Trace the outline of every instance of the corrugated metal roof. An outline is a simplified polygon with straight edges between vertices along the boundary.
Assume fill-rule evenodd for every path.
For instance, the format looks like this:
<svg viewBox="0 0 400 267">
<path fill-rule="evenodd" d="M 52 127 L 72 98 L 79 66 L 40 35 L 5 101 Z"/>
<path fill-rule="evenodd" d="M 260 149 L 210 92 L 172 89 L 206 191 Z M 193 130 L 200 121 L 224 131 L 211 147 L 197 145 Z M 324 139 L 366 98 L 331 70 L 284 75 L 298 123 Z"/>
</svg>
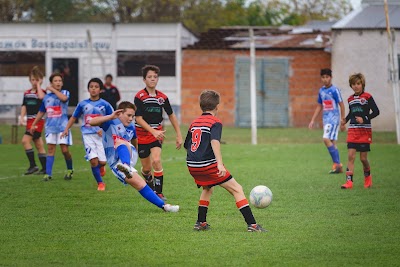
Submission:
<svg viewBox="0 0 400 267">
<path fill-rule="evenodd" d="M 374 4 L 372 5 L 368 5 L 361 8 L 352 12 L 341 20 L 332 26 L 332 29 L 386 29 L 386 21 L 385 14 L 384 5 L 378 5 Z M 388 4 L 390 28 L 400 29 L 400 0 L 398 5 Z"/>
</svg>

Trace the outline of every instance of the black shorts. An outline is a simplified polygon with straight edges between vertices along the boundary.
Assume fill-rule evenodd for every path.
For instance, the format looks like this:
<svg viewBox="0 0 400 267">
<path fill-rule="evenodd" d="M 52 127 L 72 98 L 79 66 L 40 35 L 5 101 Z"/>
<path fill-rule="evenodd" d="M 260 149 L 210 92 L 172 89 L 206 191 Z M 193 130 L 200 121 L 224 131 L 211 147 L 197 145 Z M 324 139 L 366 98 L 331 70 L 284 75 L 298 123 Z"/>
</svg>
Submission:
<svg viewBox="0 0 400 267">
<path fill-rule="evenodd" d="M 162 143 L 160 141 L 156 141 L 149 144 L 138 144 L 138 152 L 139 158 L 147 158 L 150 154 L 150 152 L 151 148 L 155 147 L 159 147 L 162 148 Z"/>
<path fill-rule="evenodd" d="M 26 135 L 32 136 L 33 141 L 34 140 L 36 140 L 40 138 L 41 136 L 41 132 L 35 131 L 33 134 L 33 135 L 29 132 L 31 131 L 26 131 L 25 134 Z"/>
<path fill-rule="evenodd" d="M 347 146 L 348 149 L 356 149 L 357 152 L 369 152 L 370 150 L 370 144 L 368 143 L 348 143 Z"/>
</svg>

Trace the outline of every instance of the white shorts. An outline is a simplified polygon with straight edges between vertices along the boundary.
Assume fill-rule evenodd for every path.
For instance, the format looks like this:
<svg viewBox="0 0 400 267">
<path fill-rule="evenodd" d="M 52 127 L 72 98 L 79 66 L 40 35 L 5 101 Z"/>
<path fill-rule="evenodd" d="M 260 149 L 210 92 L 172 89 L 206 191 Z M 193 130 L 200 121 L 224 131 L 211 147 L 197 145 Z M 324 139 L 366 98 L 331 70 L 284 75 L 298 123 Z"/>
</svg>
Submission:
<svg viewBox="0 0 400 267">
<path fill-rule="evenodd" d="M 111 169 L 113 173 L 118 179 L 118 180 L 124 184 L 126 184 L 125 179 L 125 174 L 124 174 L 116 168 L 116 165 L 119 163 L 123 163 L 119 160 L 113 164 L 112 165 Z M 138 158 L 138 154 L 136 149 L 132 144 L 131 147 L 131 152 L 132 150 L 130 163 L 131 171 L 134 172 L 138 172 L 135 168 Z"/>
<path fill-rule="evenodd" d="M 70 129 L 69 132 L 68 136 L 62 138 L 60 137 L 62 133 L 46 133 L 45 135 L 45 139 L 47 144 L 58 144 L 71 145 L 73 144 L 72 139 L 72 135 Z"/>
<path fill-rule="evenodd" d="M 88 160 L 90 160 L 94 158 L 98 158 L 99 161 L 106 161 L 106 158 L 103 144 L 102 139 L 98 134 L 83 134 L 82 137 L 83 137 L 83 141 L 86 153 L 86 157 L 84 157 Z"/>
<path fill-rule="evenodd" d="M 325 124 L 324 127 L 323 138 L 326 139 L 332 140 L 336 140 L 338 139 L 338 135 L 339 129 L 340 128 L 338 124 Z"/>
</svg>

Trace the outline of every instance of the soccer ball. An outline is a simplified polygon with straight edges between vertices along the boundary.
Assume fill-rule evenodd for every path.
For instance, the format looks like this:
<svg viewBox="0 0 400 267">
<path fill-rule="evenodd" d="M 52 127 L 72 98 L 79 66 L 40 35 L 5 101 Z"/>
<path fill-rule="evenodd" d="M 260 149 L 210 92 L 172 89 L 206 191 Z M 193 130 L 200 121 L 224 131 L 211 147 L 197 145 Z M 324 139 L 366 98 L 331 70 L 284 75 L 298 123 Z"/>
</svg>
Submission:
<svg viewBox="0 0 400 267">
<path fill-rule="evenodd" d="M 273 196 L 272 191 L 267 187 L 262 185 L 258 185 L 251 190 L 250 195 L 250 202 L 254 207 L 259 208 L 265 208 L 269 206 L 272 200 Z"/>
</svg>

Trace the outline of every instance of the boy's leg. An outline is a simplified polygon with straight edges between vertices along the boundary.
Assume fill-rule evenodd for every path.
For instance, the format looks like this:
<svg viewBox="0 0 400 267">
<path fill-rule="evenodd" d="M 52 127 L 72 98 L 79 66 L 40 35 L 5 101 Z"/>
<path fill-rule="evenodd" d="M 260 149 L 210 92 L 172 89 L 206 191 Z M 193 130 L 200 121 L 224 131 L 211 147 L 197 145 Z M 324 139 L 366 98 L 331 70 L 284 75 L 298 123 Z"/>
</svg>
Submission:
<svg viewBox="0 0 400 267">
<path fill-rule="evenodd" d="M 355 157 L 356 153 L 356 149 L 352 148 L 349 148 L 348 151 L 348 162 L 346 172 L 346 183 L 341 186 L 342 189 L 351 189 L 353 185 L 353 181 L 354 165 Z"/>
<path fill-rule="evenodd" d="M 200 231 L 203 230 L 208 230 L 210 227 L 206 219 L 211 196 L 213 192 L 213 188 L 211 187 L 203 186 L 203 189 L 200 197 L 198 209 L 198 218 L 194 226 L 194 230 Z"/>
<path fill-rule="evenodd" d="M 90 159 L 91 169 L 92 169 L 92 173 L 98 185 L 98 190 L 100 191 L 104 191 L 105 189 L 105 185 L 103 182 L 102 177 L 100 171 L 100 169 L 101 165 L 100 165 L 97 157 L 95 158 Z"/>
<path fill-rule="evenodd" d="M 266 230 L 261 227 L 261 226 L 257 224 L 247 200 L 246 196 L 245 196 L 241 185 L 233 178 L 231 178 L 231 179 L 220 185 L 220 186 L 224 188 L 235 197 L 236 204 L 238 208 L 242 214 L 248 226 L 248 231 L 251 232 L 265 232 Z"/>
<path fill-rule="evenodd" d="M 46 172 L 46 159 L 47 157 L 46 152 L 44 148 L 44 143 L 42 138 L 40 135 L 40 133 L 39 132 L 37 138 L 34 138 L 33 140 L 35 144 L 36 148 L 38 152 L 38 157 L 41 164 L 42 168 L 38 173 L 39 174 L 45 174 Z"/>
<path fill-rule="evenodd" d="M 360 152 L 360 159 L 363 165 L 364 177 L 364 187 L 366 188 L 370 188 L 372 185 L 372 176 L 370 170 L 370 165 L 368 159 L 368 152 Z"/>
<path fill-rule="evenodd" d="M 150 151 L 148 151 L 148 156 L 140 159 L 142 167 L 141 168 L 141 173 L 147 184 L 154 192 L 155 189 L 153 176 L 151 170 L 152 170 L 151 163 Z M 143 156 L 142 154 L 141 156 Z M 139 149 L 140 151 L 140 148 Z"/>
<path fill-rule="evenodd" d="M 67 172 L 64 177 L 65 180 L 71 180 L 73 175 L 73 165 L 72 156 L 70 152 L 69 151 L 68 145 L 64 144 L 60 144 L 61 149 L 66 163 L 67 171 Z"/>
<path fill-rule="evenodd" d="M 46 158 L 46 173 L 43 179 L 43 181 L 48 181 L 52 179 L 52 170 L 54 162 L 56 149 L 56 144 L 54 144 L 48 143 L 47 148 L 48 146 L 48 154 Z"/>
<path fill-rule="evenodd" d="M 331 157 L 333 164 L 332 170 L 328 173 L 333 174 L 343 173 L 342 167 L 342 163 L 341 165 L 340 160 L 339 152 L 336 145 L 336 142 L 333 140 L 328 139 L 324 138 L 324 142 Z"/>
<path fill-rule="evenodd" d="M 32 138 L 33 137 L 29 134 L 25 133 L 22 139 L 22 143 L 25 150 L 25 152 L 29 162 L 29 167 L 25 173 L 25 175 L 33 174 L 34 173 L 38 171 L 39 169 L 36 164 L 35 160 L 34 151 L 31 144 Z"/>
<path fill-rule="evenodd" d="M 158 196 L 163 199 L 166 200 L 165 196 L 163 194 L 163 181 L 164 177 L 163 176 L 163 169 L 161 161 L 161 154 L 162 150 L 161 147 L 152 147 L 151 150 L 151 155 L 152 165 L 154 172 L 154 178 L 155 190 Z"/>
</svg>

